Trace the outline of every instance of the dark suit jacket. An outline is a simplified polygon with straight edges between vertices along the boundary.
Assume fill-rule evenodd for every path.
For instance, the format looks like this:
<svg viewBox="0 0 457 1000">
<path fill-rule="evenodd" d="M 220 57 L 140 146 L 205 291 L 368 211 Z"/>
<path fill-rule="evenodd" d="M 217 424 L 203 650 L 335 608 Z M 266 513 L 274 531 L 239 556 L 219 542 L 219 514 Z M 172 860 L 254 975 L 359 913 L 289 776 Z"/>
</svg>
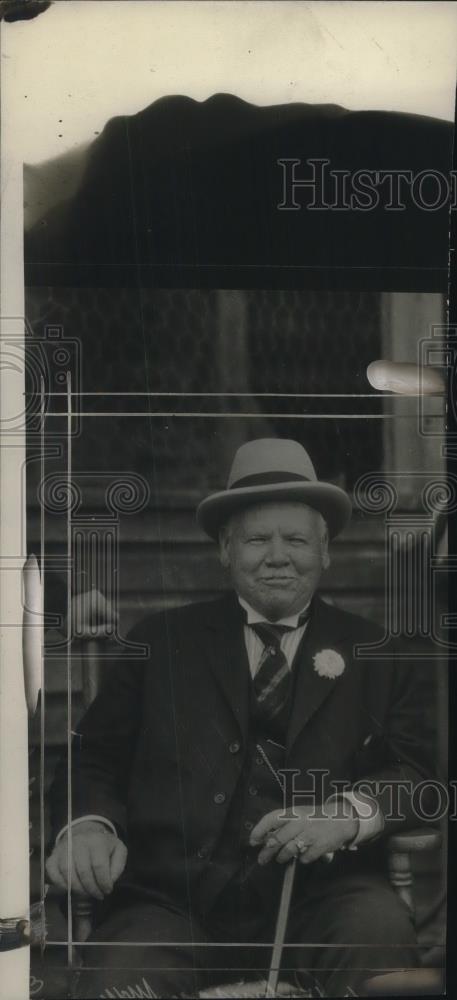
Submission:
<svg viewBox="0 0 457 1000">
<path fill-rule="evenodd" d="M 191 605 L 151 616 L 135 628 L 130 638 L 148 645 L 148 658 L 109 665 L 106 683 L 82 721 L 73 744 L 73 817 L 96 813 L 110 819 L 126 839 L 130 853 L 123 881 L 177 900 L 204 883 L 211 870 L 211 856 L 216 847 L 244 764 L 248 742 L 250 678 L 239 603 L 233 594 L 216 601 Z M 380 639 L 379 627 L 314 598 L 312 617 L 294 663 L 297 676 L 287 743 L 287 767 L 300 769 L 297 788 L 310 788 L 310 768 L 326 771 L 324 796 L 332 792 L 332 779 L 410 780 L 414 786 L 429 773 L 421 735 L 421 714 L 413 662 L 354 659 L 353 645 Z M 313 656 L 322 649 L 335 649 L 343 658 L 346 669 L 335 679 L 319 676 L 314 667 Z M 66 770 L 63 764 L 53 785 L 52 800 L 55 830 L 65 825 L 67 804 Z M 417 825 L 408 791 L 400 797 L 406 825 Z M 388 793 L 374 790 L 385 815 L 388 811 Z M 386 819 L 385 832 L 398 828 L 398 821 Z"/>
</svg>

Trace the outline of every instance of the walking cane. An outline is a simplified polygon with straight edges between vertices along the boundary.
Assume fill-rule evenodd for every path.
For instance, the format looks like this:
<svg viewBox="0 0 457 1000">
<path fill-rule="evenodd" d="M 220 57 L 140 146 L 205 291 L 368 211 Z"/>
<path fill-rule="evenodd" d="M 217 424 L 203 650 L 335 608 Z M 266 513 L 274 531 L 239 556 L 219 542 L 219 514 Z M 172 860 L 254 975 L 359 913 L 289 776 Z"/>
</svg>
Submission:
<svg viewBox="0 0 457 1000">
<path fill-rule="evenodd" d="M 285 869 L 281 894 L 276 923 L 268 980 L 259 980 L 248 982 L 229 983 L 219 987 L 206 990 L 199 993 L 199 998 L 212 998 L 220 996 L 226 998 L 235 997 L 239 1000 L 246 998 L 256 998 L 297 997 L 310 995 L 299 987 L 294 987 L 287 983 L 279 984 L 279 976 L 283 950 L 288 922 L 290 906 L 294 883 L 297 859 L 293 858 Z"/>
<path fill-rule="evenodd" d="M 297 860 L 295 856 L 289 863 L 285 870 L 277 919 L 271 960 L 268 978 L 266 988 L 265 997 L 276 997 L 283 950 L 289 915 L 290 906 L 294 883 Z"/>
</svg>

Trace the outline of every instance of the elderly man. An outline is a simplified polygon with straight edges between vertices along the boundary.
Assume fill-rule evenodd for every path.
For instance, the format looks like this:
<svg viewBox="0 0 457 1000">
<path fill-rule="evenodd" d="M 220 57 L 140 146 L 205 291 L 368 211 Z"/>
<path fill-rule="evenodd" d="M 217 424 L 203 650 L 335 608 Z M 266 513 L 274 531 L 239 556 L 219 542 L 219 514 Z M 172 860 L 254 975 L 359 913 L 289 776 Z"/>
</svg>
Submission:
<svg viewBox="0 0 457 1000">
<path fill-rule="evenodd" d="M 98 921 L 89 944 L 80 989 L 82 996 L 114 996 L 140 982 L 159 997 L 187 994 L 244 972 L 256 979 L 268 966 L 284 863 L 294 856 L 299 858 L 282 977 L 330 996 L 354 995 L 372 971 L 417 966 L 415 935 L 407 909 L 391 888 L 385 873 L 385 835 L 401 825 L 417 825 L 411 793 L 428 772 L 420 735 L 421 724 L 412 668 L 403 662 L 357 658 L 354 646 L 378 640 L 381 631 L 374 624 L 325 604 L 316 594 L 322 570 L 329 565 L 328 540 L 342 530 L 350 516 L 350 500 L 339 487 L 318 481 L 307 452 L 295 441 L 261 439 L 242 446 L 235 455 L 226 490 L 206 498 L 198 507 L 198 523 L 219 544 L 221 562 L 230 575 L 233 592 L 220 599 L 150 615 L 130 635 L 147 650 L 144 658 L 111 665 L 102 690 L 79 725 L 73 744 L 72 871 L 68 873 L 66 765 L 55 777 L 52 799 L 57 839 L 47 868 L 54 883 L 100 899 Z"/>
</svg>

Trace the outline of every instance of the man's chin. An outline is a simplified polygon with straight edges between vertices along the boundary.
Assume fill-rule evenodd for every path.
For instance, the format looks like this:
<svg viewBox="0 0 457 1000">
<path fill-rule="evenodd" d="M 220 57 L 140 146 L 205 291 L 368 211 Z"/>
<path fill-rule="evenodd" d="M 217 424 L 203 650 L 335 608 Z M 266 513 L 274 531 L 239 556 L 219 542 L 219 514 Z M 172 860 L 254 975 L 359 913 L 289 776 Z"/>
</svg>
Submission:
<svg viewBox="0 0 457 1000">
<path fill-rule="evenodd" d="M 296 613 L 295 608 L 296 601 L 287 600 L 284 595 L 273 595 L 263 599 L 262 603 L 263 607 L 258 609 L 268 618 L 273 621 L 280 618 L 287 617 L 292 614 Z"/>
</svg>

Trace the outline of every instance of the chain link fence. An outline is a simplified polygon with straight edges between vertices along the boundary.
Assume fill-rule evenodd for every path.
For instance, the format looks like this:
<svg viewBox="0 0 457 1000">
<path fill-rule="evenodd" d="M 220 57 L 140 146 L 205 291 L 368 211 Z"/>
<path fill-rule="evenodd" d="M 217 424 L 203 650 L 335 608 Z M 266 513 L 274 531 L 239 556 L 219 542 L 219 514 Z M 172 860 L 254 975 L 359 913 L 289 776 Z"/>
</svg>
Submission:
<svg viewBox="0 0 457 1000">
<path fill-rule="evenodd" d="M 116 288 L 28 288 L 26 298 L 27 317 L 35 336 L 42 337 L 47 326 L 61 325 L 64 337 L 78 338 L 81 344 L 83 392 L 99 394 L 84 397 L 84 411 L 116 412 L 117 416 L 85 418 L 80 438 L 74 443 L 74 460 L 78 468 L 128 468 L 147 474 L 153 458 L 162 487 L 170 489 L 217 487 L 223 483 L 232 451 L 243 441 L 256 436 L 297 437 L 309 450 L 320 474 L 350 488 L 361 473 L 383 467 L 382 420 L 338 419 L 338 406 L 333 406 L 333 419 L 315 419 L 329 408 L 324 398 L 309 400 L 310 394 L 362 394 L 370 391 L 365 375 L 367 364 L 381 354 L 380 294 L 375 292 L 287 290 L 235 290 Z M 112 393 L 132 393 L 130 397 L 114 403 Z M 172 415 L 185 410 L 187 414 L 206 413 L 205 418 Z M 119 414 L 133 411 L 145 416 L 124 418 Z M 147 392 L 161 397 L 147 399 Z"/>
</svg>

